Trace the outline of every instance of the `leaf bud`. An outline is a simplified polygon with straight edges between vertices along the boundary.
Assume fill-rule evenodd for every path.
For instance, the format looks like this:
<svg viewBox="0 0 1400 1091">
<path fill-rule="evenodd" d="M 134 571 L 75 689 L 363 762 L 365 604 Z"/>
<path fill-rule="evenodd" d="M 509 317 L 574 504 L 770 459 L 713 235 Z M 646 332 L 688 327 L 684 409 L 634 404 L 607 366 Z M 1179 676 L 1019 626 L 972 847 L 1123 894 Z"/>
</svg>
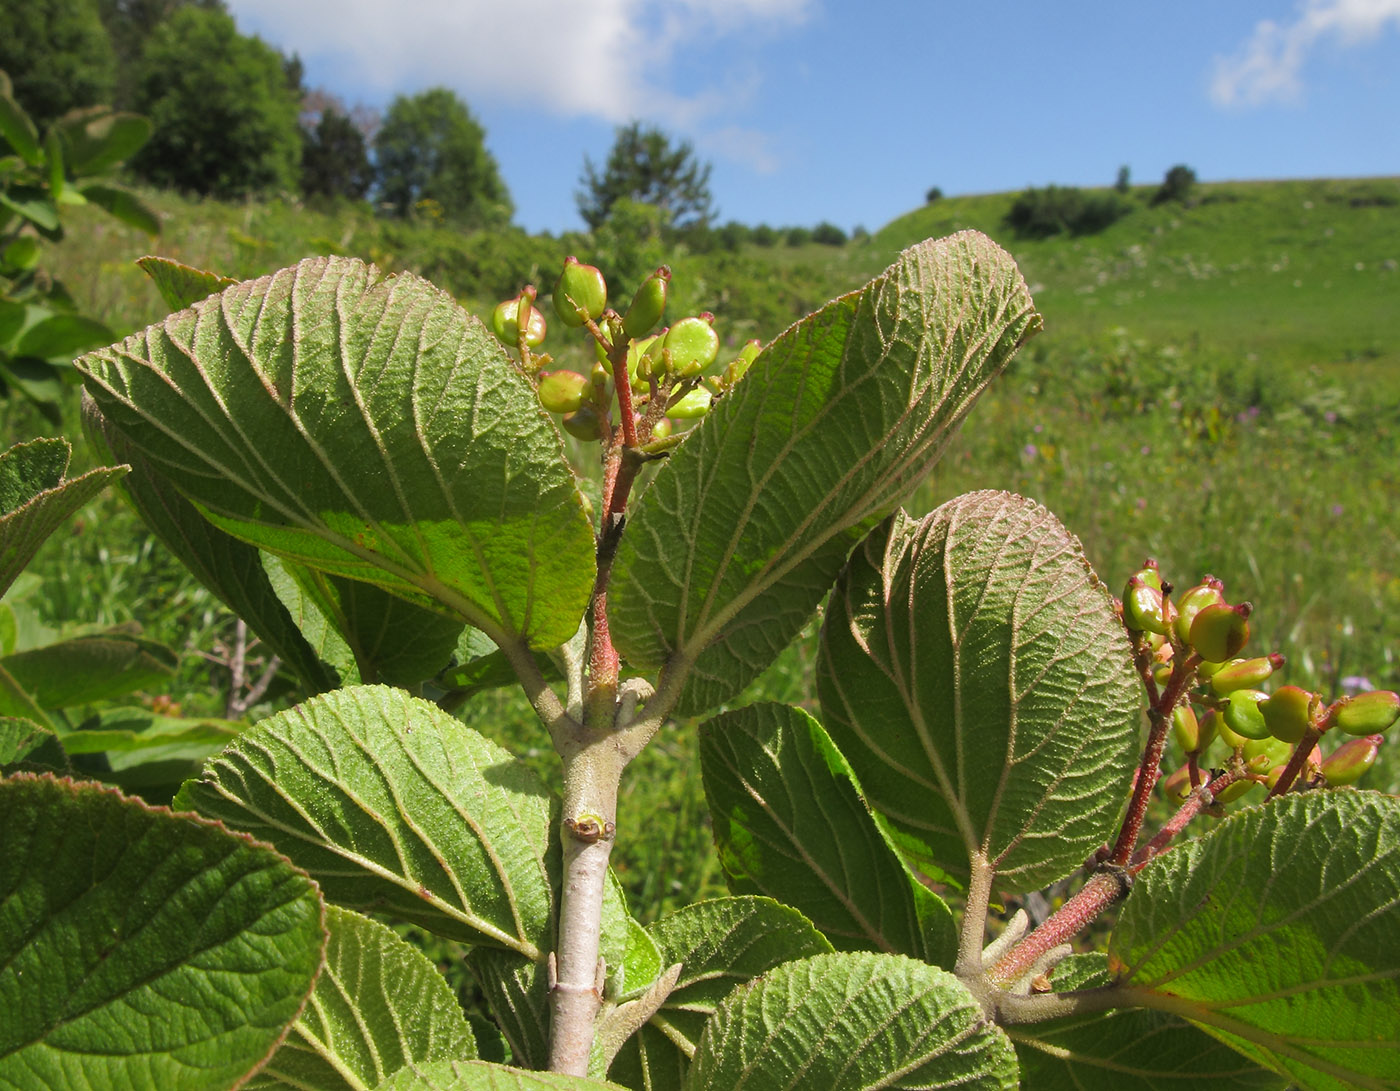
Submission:
<svg viewBox="0 0 1400 1091">
<path fill-rule="evenodd" d="M 1343 786 L 1355 783 L 1376 761 L 1383 738 L 1379 733 L 1351 739 L 1341 745 L 1320 763 L 1322 775 L 1329 786 Z"/>
<path fill-rule="evenodd" d="M 699 374 L 715 362 L 719 351 L 719 338 L 712 324 L 713 316 L 702 315 L 683 318 L 675 323 L 666 334 L 664 347 L 670 353 L 672 366 L 683 379 Z"/>
<path fill-rule="evenodd" d="M 1163 595 L 1160 589 L 1143 580 L 1140 572 L 1130 577 L 1123 595 L 1123 616 L 1126 627 L 1132 632 L 1166 633 L 1166 626 L 1163 611 Z"/>
<path fill-rule="evenodd" d="M 544 373 L 540 378 L 538 392 L 541 403 L 548 411 L 558 414 L 571 413 L 579 409 L 585 395 L 590 390 L 591 380 L 568 369 Z"/>
<path fill-rule="evenodd" d="M 1222 717 L 1225 724 L 1234 734 L 1246 740 L 1256 740 L 1270 737 L 1270 730 L 1260 709 L 1261 702 L 1268 699 L 1268 695 L 1262 691 L 1251 689 L 1240 689 L 1231 693 L 1223 709 Z"/>
<path fill-rule="evenodd" d="M 564 268 L 554 288 L 553 303 L 560 320 L 568 327 L 581 327 L 586 321 L 598 319 L 604 312 L 607 301 L 607 286 L 601 271 L 594 266 L 583 264 L 573 255 L 565 259 Z"/>
<path fill-rule="evenodd" d="M 595 441 L 601 439 L 603 430 L 602 421 L 594 406 L 583 405 L 574 412 L 563 417 L 562 424 L 565 430 L 582 441 Z"/>
<path fill-rule="evenodd" d="M 1348 734 L 1360 736 L 1384 732 L 1400 719 L 1400 695 L 1390 691 L 1374 690 L 1346 698 L 1339 702 L 1333 715 L 1334 724 Z"/>
<path fill-rule="evenodd" d="M 1248 618 L 1253 608 L 1248 602 L 1234 606 L 1221 602 L 1202 606 L 1191 622 L 1188 643 L 1204 660 L 1214 663 L 1224 663 L 1236 655 L 1247 643 L 1249 636 Z"/>
<path fill-rule="evenodd" d="M 1182 643 L 1189 643 L 1190 626 L 1196 615 L 1203 606 L 1224 602 L 1222 586 L 1214 577 L 1207 576 L 1201 584 L 1187 590 L 1177 600 L 1177 615 L 1174 624 L 1176 635 Z"/>
<path fill-rule="evenodd" d="M 1320 702 L 1318 696 L 1298 686 L 1283 686 L 1258 705 L 1271 734 L 1276 738 L 1291 744 L 1299 743 L 1312 723 L 1313 714 Z"/>
<path fill-rule="evenodd" d="M 702 387 L 698 387 L 691 390 L 678 400 L 667 407 L 668 416 L 681 419 L 692 419 L 705 416 L 709 411 L 712 400 L 711 391 Z"/>
<path fill-rule="evenodd" d="M 1225 696 L 1242 688 L 1256 688 L 1284 665 L 1284 658 L 1276 652 L 1267 656 L 1231 660 L 1210 676 L 1210 687 L 1218 696 Z"/>
<path fill-rule="evenodd" d="M 650 331 L 660 320 L 664 311 L 671 272 L 669 267 L 662 265 L 639 287 L 623 319 L 623 331 L 630 337 L 636 338 Z"/>
</svg>

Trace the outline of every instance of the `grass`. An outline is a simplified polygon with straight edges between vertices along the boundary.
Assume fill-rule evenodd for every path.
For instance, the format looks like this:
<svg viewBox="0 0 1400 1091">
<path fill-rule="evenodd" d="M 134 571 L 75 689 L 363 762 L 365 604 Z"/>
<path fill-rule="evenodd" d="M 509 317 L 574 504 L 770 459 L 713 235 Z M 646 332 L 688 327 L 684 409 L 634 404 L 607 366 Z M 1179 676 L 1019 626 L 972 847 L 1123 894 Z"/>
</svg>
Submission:
<svg viewBox="0 0 1400 1091">
<path fill-rule="evenodd" d="M 1364 676 L 1379 688 L 1400 688 L 1400 581 L 1397 577 L 1400 449 L 1400 181 L 1377 179 L 1204 185 L 1194 206 L 1150 205 L 1150 189 L 1134 191 L 1135 211 L 1098 235 L 1020 242 L 1001 225 L 1014 194 L 945 199 L 914 211 L 859 243 L 675 256 L 678 310 L 712 310 L 729 345 L 775 335 L 798 316 L 870 277 L 908 243 L 968 227 L 983 229 L 1014 251 L 1047 325 L 977 407 L 933 475 L 906 506 L 919 514 L 968 489 L 1003 487 L 1043 501 L 1081 539 L 1096 570 L 1115 587 L 1149 554 L 1183 588 L 1208 571 L 1224 579 L 1231 597 L 1256 602 L 1254 650 L 1281 650 L 1290 660 L 1285 680 L 1336 694 L 1347 677 Z M 161 317 L 160 301 L 130 260 L 149 249 L 242 278 L 266 272 L 314 252 L 345 252 L 424 273 L 480 312 L 527 279 L 547 285 L 566 252 L 590 257 L 584 237 L 458 236 L 430 225 L 387 224 L 354 207 L 322 212 L 275 203 L 230 206 L 159 195 L 166 232 L 158 244 L 94 217 L 73 219 L 72 237 L 48 261 L 86 308 L 125 332 Z M 34 567 L 47 624 L 141 619 L 151 634 L 191 653 L 173 692 L 202 710 L 219 703 L 220 677 L 193 654 L 227 639 L 231 618 L 144 539 L 129 513 L 110 495 L 86 511 L 76 532 L 54 538 Z M 670 907 L 721 891 L 699 780 L 693 729 L 671 726 L 639 760 L 624 785 L 622 829 L 646 827 L 646 839 L 621 839 L 615 860 L 639 916 L 648 920 Z M 476 701 L 467 717 L 551 777 L 556 761 L 523 699 L 504 691 Z M 802 703 L 812 710 L 815 623 L 736 704 L 759 698 Z M 1393 738 L 1369 783 L 1395 791 L 1400 780 Z M 32 415 L 10 406 L 4 424 L 10 441 L 38 432 Z"/>
</svg>

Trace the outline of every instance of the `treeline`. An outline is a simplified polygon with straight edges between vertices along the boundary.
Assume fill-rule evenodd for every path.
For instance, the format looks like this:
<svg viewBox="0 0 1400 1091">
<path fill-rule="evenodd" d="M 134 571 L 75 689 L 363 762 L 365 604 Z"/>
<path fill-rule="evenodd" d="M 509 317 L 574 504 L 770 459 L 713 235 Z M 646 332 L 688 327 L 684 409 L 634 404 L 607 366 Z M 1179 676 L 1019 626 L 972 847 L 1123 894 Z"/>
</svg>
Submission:
<svg viewBox="0 0 1400 1091">
<path fill-rule="evenodd" d="M 1127 167 L 1121 167 L 1113 190 L 1086 191 L 1076 187 L 1049 186 L 1042 188 L 1029 188 L 1016 197 L 1004 221 L 1019 236 L 1025 238 L 1046 238 L 1061 234 L 1078 235 L 1092 234 L 1104 229 L 1134 210 L 1138 204 L 1129 196 L 1133 193 Z M 1194 170 L 1183 164 L 1168 169 L 1160 186 L 1148 196 L 1149 203 L 1155 205 L 1170 201 L 1190 203 L 1197 180 Z"/>
</svg>

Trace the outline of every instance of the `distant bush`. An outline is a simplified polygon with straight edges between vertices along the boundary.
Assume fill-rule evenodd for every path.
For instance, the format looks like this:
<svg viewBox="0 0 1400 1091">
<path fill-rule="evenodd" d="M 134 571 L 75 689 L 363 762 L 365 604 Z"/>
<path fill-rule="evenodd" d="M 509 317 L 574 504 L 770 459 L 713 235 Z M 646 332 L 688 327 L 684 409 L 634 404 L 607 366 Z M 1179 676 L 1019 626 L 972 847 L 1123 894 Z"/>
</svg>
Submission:
<svg viewBox="0 0 1400 1091">
<path fill-rule="evenodd" d="M 750 237 L 750 230 L 745 224 L 732 220 L 713 230 L 715 248 L 734 252 L 739 250 Z"/>
<path fill-rule="evenodd" d="M 1185 203 L 1189 200 L 1196 185 L 1197 179 L 1195 171 L 1186 165 L 1176 165 L 1168 170 L 1161 186 L 1153 198 L 1154 205 L 1172 201 Z"/>
<path fill-rule="evenodd" d="M 1115 193 L 1087 193 L 1077 188 L 1051 185 L 1042 189 L 1030 188 L 1015 199 L 1004 221 L 1020 236 L 1026 238 L 1046 238 L 1061 234 L 1081 235 L 1094 233 L 1104 229 L 1131 210 L 1131 206 Z"/>
<path fill-rule="evenodd" d="M 750 236 L 750 240 L 754 245 L 766 248 L 775 247 L 780 240 L 779 232 L 767 224 L 761 224 L 752 229 Z"/>
<path fill-rule="evenodd" d="M 812 242 L 830 246 L 844 246 L 849 239 L 844 230 L 833 224 L 823 221 L 814 228 L 811 233 Z"/>
<path fill-rule="evenodd" d="M 931 204 L 939 200 L 943 197 L 943 192 L 939 186 L 933 186 L 927 190 L 925 197 L 926 204 Z"/>
<path fill-rule="evenodd" d="M 1124 165 L 1119 167 L 1115 183 L 1115 191 L 1121 194 L 1126 194 L 1130 192 L 1130 171 L 1128 165 Z"/>
<path fill-rule="evenodd" d="M 812 233 L 809 229 L 802 227 L 791 227 L 786 230 L 785 238 L 786 244 L 790 247 L 800 247 L 812 241 Z"/>
</svg>

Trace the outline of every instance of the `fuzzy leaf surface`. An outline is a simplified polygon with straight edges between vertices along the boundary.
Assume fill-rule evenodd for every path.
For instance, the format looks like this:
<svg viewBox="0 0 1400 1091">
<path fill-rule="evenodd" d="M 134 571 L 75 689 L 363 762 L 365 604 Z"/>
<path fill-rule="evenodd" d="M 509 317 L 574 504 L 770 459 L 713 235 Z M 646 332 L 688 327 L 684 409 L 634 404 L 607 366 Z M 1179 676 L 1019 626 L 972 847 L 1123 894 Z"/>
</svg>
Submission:
<svg viewBox="0 0 1400 1091">
<path fill-rule="evenodd" d="M 979 1004 L 952 974 L 903 956 L 843 952 L 789 962 L 732 993 L 708 1023 L 684 1085 L 686 1091 L 764 1091 L 802 1086 L 830 1091 L 862 1091 L 875 1088 L 929 1088 L 951 1086 L 974 1089 L 1012 1089 L 1018 1086 L 1016 1062 L 1011 1044 L 998 1027 L 988 1021 Z"/>
<path fill-rule="evenodd" d="M 459 1061 L 440 1061 L 407 1067 L 378 1087 L 375 1091 L 628 1091 L 619 1085 L 605 1081 L 545 1072 L 528 1071 L 482 1061 L 463 1060 Z"/>
<path fill-rule="evenodd" d="M 1282 1074 L 1305 1090 L 1400 1087 L 1400 799 L 1374 792 L 1340 789 L 1293 794 L 1232 814 L 1202 838 L 1157 857 L 1141 871 L 1110 939 L 1110 964 L 1133 1001 L 1191 1020 L 1256 1062 Z"/>
<path fill-rule="evenodd" d="M 829 589 L 850 549 L 927 473 L 984 387 L 1004 368 L 1020 342 L 1040 328 L 1040 319 L 1011 257 L 980 233 L 966 232 L 909 248 L 877 279 L 799 322 L 766 348 L 735 389 L 719 402 L 659 471 L 631 514 L 617 557 L 609 600 L 612 636 L 623 657 L 640 668 L 693 663 L 678 707 L 682 716 L 713 708 L 758 675 L 797 633 Z"/>
<path fill-rule="evenodd" d="M 274 1050 L 311 991 L 325 942 L 320 895 L 307 877 L 270 849 L 194 816 L 173 814 L 99 786 L 21 774 L 0 781 L 0 1002 L 0 1089 L 19 1091 L 41 1088 L 224 1089 L 241 1081 Z"/>
<path fill-rule="evenodd" d="M 1026 1026 L 1012 1026 L 1007 1031 L 1015 1045 L 1024 1085 L 1037 1091 L 1123 1091 L 1126 1084 L 1141 1091 L 1281 1091 L 1286 1082 L 1198 1028 L 1174 1016 L 1139 1008 L 1122 1008 Z M 1073 955 L 1055 969 L 1052 983 L 1057 992 L 1106 986 L 1112 982 L 1105 954 Z"/>
<path fill-rule="evenodd" d="M 553 914 L 549 856 L 557 806 L 532 772 L 502 749 L 432 704 L 395 689 L 371 686 L 347 688 L 322 695 L 258 724 L 206 765 L 202 775 L 181 787 L 175 805 L 198 811 L 271 842 L 320 882 L 329 900 L 353 909 L 387 912 L 442 936 L 503 947 L 535 960 L 551 947 Z"/>
<path fill-rule="evenodd" d="M 446 294 L 411 274 L 385 277 L 372 266 L 348 258 L 313 258 L 267 277 L 238 284 L 79 362 L 90 393 L 109 422 L 220 527 L 253 544 L 331 574 L 370 582 L 422 604 L 446 609 L 502 641 L 552 647 L 573 636 L 592 588 L 594 537 L 556 431 L 531 389 L 486 329 Z"/>
<path fill-rule="evenodd" d="M 817 721 L 801 709 L 766 702 L 725 713 L 706 722 L 700 729 L 700 762 L 720 859 L 732 891 L 766 895 L 800 910 L 840 950 L 880 950 L 950 967 L 956 955 L 957 940 L 951 911 L 945 903 L 917 880 L 876 822 L 850 768 Z"/>
<path fill-rule="evenodd" d="M 170 681 L 178 665 L 178 658 L 172 650 L 155 642 L 118 630 L 103 633 L 81 635 L 66 640 L 0 657 L 0 665 L 44 708 L 60 708 L 111 699 L 141 689 L 164 686 Z"/>
<path fill-rule="evenodd" d="M 424 955 L 385 926 L 353 912 L 331 905 L 326 912 L 329 935 L 325 965 L 309 1002 L 284 1043 L 248 1086 L 252 1089 L 293 1088 L 302 1091 L 369 1091 L 408 1063 L 475 1058 L 475 1040 L 458 1001 L 442 975 Z"/>
<path fill-rule="evenodd" d="M 965 877 L 974 854 L 996 866 L 998 888 L 1029 892 L 1068 874 L 1113 834 L 1139 753 L 1139 690 L 1128 643 L 1110 596 L 1092 572 L 1078 541 L 1040 504 L 1008 493 L 987 491 L 959 496 L 916 523 L 899 513 L 855 554 L 828 604 L 818 659 L 818 683 L 824 726 L 854 769 L 871 804 L 940 868 Z"/>
</svg>

